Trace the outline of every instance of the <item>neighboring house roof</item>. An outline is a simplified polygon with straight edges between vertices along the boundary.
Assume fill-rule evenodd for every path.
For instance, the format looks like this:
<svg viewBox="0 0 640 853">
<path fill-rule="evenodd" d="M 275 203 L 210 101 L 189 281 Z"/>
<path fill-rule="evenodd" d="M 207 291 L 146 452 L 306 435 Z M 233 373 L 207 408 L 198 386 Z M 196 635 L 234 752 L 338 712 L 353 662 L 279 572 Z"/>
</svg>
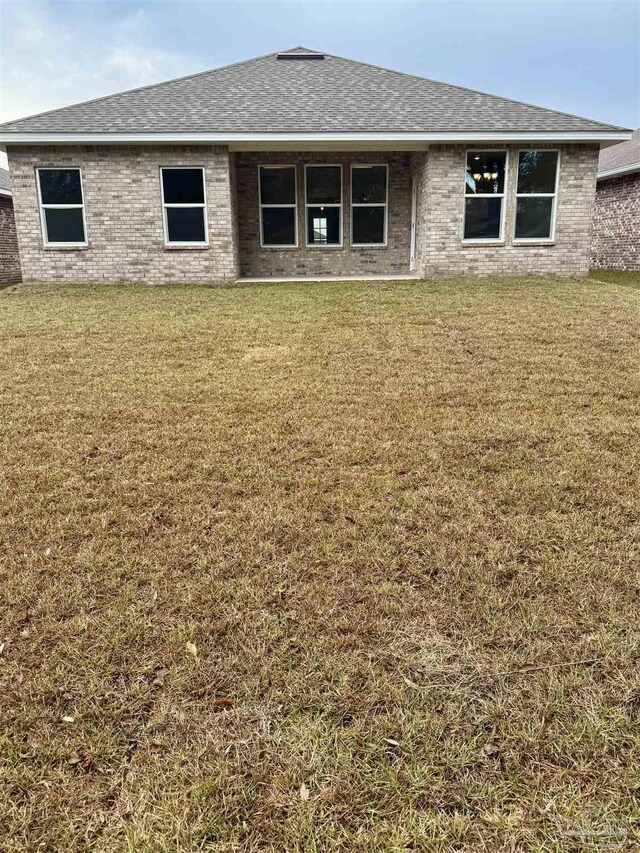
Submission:
<svg viewBox="0 0 640 853">
<path fill-rule="evenodd" d="M 636 129 L 629 140 L 607 148 L 600 153 L 598 176 L 599 179 L 632 173 L 640 170 L 640 129 Z"/>
<path fill-rule="evenodd" d="M 9 173 L 6 169 L 0 167 L 0 195 L 12 195 L 11 188 L 11 183 Z"/>
<path fill-rule="evenodd" d="M 370 139 L 390 134 L 404 134 L 416 138 L 461 138 L 459 134 L 475 134 L 476 138 L 533 134 L 574 135 L 596 134 L 594 138 L 625 139 L 623 128 L 379 67 L 298 47 L 166 82 L 93 100 L 0 125 L 0 141 L 29 140 L 29 133 L 56 138 L 56 134 L 100 137 L 112 142 L 136 133 L 143 139 L 163 134 L 168 141 L 172 133 L 198 141 L 243 139 L 250 135 L 325 135 L 330 138 L 351 136 Z"/>
</svg>

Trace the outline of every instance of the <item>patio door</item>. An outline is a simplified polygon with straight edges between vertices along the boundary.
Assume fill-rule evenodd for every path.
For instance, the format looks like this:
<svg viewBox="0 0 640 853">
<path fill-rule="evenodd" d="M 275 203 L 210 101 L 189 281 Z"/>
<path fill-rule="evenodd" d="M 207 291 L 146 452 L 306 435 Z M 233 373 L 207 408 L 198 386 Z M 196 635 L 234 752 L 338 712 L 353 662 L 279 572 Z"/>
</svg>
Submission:
<svg viewBox="0 0 640 853">
<path fill-rule="evenodd" d="M 417 183 L 415 179 L 412 180 L 411 211 L 411 223 L 410 246 L 410 271 L 415 271 L 416 267 L 416 230 L 417 208 Z"/>
</svg>

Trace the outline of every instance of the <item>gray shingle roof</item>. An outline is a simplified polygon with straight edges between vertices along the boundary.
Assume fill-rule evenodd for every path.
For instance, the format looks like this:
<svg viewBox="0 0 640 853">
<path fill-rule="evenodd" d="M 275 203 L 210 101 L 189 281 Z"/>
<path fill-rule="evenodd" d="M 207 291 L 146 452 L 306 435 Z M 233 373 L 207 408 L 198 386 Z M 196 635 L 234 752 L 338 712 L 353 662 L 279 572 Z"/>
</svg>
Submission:
<svg viewBox="0 0 640 853">
<path fill-rule="evenodd" d="M 323 61 L 281 61 L 275 53 L 187 77 L 110 96 L 0 125 L 0 132 L 105 133 L 258 132 L 377 132 L 571 132 L 620 130 L 611 125 L 358 62 L 325 54 Z M 286 52 L 315 53 L 303 47 Z"/>
<path fill-rule="evenodd" d="M 6 169 L 0 167 L 0 190 L 11 190 L 11 183 L 9 173 Z"/>
<path fill-rule="evenodd" d="M 640 128 L 634 131 L 631 139 L 616 145 L 606 148 L 600 153 L 598 174 L 625 169 L 637 165 L 640 172 Z"/>
</svg>

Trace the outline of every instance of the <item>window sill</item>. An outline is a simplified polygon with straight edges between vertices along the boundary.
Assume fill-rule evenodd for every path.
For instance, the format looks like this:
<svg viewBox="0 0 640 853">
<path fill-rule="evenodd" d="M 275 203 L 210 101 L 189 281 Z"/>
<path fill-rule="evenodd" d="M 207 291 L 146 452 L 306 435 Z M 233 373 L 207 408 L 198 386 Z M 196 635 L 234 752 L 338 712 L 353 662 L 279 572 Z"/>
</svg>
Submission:
<svg viewBox="0 0 640 853">
<path fill-rule="evenodd" d="M 389 247 L 387 243 L 383 244 L 353 244 L 352 242 L 351 247 L 353 249 L 388 249 Z"/>
<path fill-rule="evenodd" d="M 300 249 L 301 247 L 297 245 L 265 245 L 261 244 L 260 247 L 261 250 L 270 251 L 291 251 Z"/>
<path fill-rule="evenodd" d="M 506 246 L 506 241 L 500 240 L 486 239 L 488 240 L 462 240 L 460 245 L 467 247 L 488 247 L 493 248 L 498 247 L 502 247 Z"/>
<path fill-rule="evenodd" d="M 543 239 L 539 240 L 514 240 L 511 245 L 518 246 L 551 246 L 555 245 L 555 240 L 546 240 Z"/>
<path fill-rule="evenodd" d="M 209 244 L 185 244 L 181 245 L 177 244 L 165 244 L 164 249 L 168 251 L 200 251 L 207 250 L 210 248 Z"/>
<path fill-rule="evenodd" d="M 42 247 L 44 251 L 83 251 L 89 248 L 89 244 L 61 244 L 57 245 L 53 244 L 44 244 Z"/>
<path fill-rule="evenodd" d="M 342 244 L 307 244 L 305 248 L 314 250 L 319 249 L 323 249 L 336 250 L 343 249 L 346 247 Z"/>
</svg>

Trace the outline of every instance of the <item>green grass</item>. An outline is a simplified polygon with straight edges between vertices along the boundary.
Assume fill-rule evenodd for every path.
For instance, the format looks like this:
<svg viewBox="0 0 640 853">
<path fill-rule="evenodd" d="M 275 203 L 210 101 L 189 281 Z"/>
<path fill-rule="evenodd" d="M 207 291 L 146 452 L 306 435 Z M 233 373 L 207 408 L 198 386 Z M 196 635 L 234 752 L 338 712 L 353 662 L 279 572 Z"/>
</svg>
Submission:
<svg viewBox="0 0 640 853">
<path fill-rule="evenodd" d="M 640 270 L 636 271 L 606 270 L 602 269 L 593 269 L 590 274 L 590 279 L 600 281 L 605 283 L 614 284 L 625 285 L 633 287 L 640 287 Z"/>
<path fill-rule="evenodd" d="M 640 488 L 639 293 L 598 275 L 598 281 L 319 283 L 243 287 L 17 287 L 0 292 L 0 643 L 0 849 L 8 851 L 186 851 L 302 853 L 480 850 L 578 851 L 630 847 L 638 841 Z"/>
</svg>

